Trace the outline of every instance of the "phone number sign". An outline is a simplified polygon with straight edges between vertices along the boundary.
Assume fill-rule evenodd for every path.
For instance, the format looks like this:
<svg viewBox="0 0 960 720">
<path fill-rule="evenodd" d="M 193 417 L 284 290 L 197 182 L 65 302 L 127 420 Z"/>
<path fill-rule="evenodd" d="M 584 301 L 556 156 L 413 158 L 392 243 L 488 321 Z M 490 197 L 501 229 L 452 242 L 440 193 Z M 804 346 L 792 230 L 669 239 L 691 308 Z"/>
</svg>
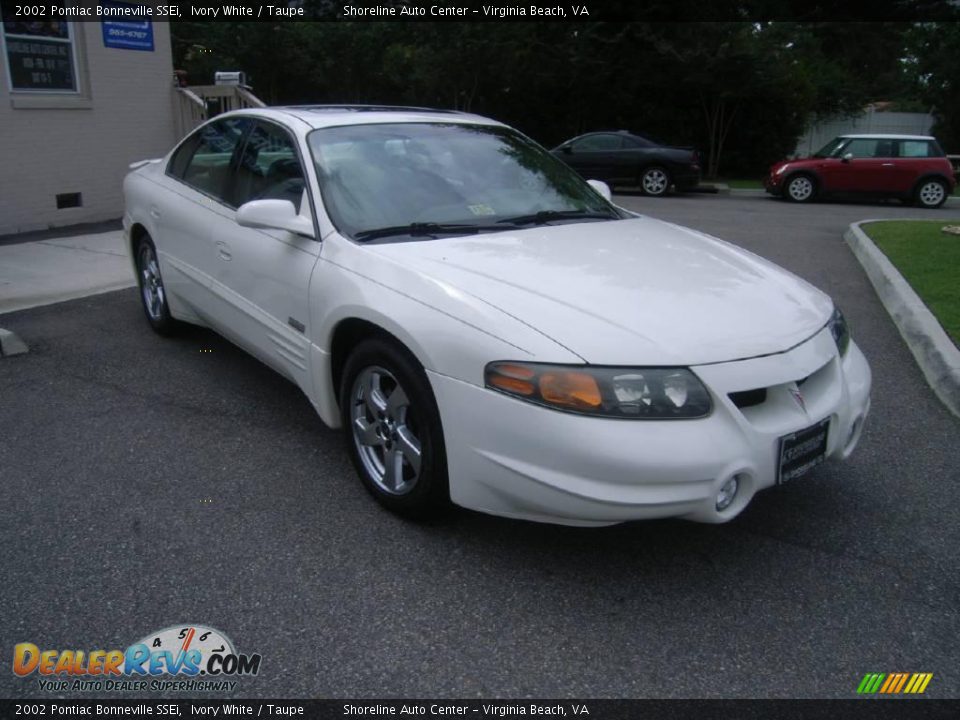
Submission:
<svg viewBox="0 0 960 720">
<path fill-rule="evenodd" d="M 105 21 L 101 22 L 104 46 L 110 48 L 114 48 L 145 51 L 154 51 L 154 44 L 152 22 L 147 20 L 144 21 Z"/>
</svg>

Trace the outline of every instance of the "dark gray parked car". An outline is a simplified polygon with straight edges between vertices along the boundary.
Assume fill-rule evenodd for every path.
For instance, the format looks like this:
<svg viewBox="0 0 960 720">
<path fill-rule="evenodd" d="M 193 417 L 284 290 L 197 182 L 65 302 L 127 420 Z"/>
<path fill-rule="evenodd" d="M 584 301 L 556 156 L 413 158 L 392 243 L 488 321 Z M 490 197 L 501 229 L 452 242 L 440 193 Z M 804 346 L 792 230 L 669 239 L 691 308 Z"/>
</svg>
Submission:
<svg viewBox="0 0 960 720">
<path fill-rule="evenodd" d="M 567 141 L 552 150 L 553 154 L 569 165 L 585 178 L 601 180 L 612 186 L 621 185 L 639 186 L 645 195 L 664 196 L 672 186 L 679 190 L 689 190 L 700 183 L 700 169 L 698 153 L 693 149 L 665 146 L 645 137 L 624 131 L 610 132 L 595 132 L 582 135 Z"/>
</svg>

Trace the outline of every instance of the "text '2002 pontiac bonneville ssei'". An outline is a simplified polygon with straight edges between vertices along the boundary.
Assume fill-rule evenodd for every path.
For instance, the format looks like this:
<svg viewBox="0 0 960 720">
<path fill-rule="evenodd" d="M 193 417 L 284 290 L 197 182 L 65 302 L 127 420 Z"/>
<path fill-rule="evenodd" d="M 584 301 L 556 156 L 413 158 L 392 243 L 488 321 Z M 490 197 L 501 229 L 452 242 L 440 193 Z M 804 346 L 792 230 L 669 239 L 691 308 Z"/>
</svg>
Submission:
<svg viewBox="0 0 960 720">
<path fill-rule="evenodd" d="M 536 143 L 503 124 L 476 115 L 411 108 L 309 106 L 237 111 L 218 116 L 195 130 L 164 158 L 135 164 L 125 181 L 124 226 L 147 320 L 162 335 L 184 322 L 212 328 L 299 386 L 328 426 L 344 428 L 348 451 L 366 489 L 385 507 L 409 517 L 428 517 L 453 504 L 502 516 L 574 525 L 602 525 L 643 518 L 680 517 L 703 522 L 730 521 L 762 489 L 794 480 L 824 460 L 846 458 L 855 448 L 869 408 L 871 370 L 830 298 L 798 277 L 744 250 L 699 232 L 628 212 L 612 204 L 606 185 L 587 182 Z"/>
</svg>

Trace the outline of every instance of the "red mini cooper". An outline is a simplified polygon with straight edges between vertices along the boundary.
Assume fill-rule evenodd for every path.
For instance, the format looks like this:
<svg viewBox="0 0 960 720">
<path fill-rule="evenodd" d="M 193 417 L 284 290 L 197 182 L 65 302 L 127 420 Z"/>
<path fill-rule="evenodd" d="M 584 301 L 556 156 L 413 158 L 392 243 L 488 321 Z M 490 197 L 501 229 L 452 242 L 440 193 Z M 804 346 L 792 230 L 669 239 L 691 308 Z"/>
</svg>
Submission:
<svg viewBox="0 0 960 720">
<path fill-rule="evenodd" d="M 900 198 L 926 208 L 939 208 L 953 191 L 956 184 L 951 164 L 935 139 L 930 136 L 869 134 L 865 135 L 843 135 L 832 140 L 810 158 L 782 161 L 773 165 L 764 181 L 767 192 L 795 202 L 808 202 L 819 196 L 841 194 Z"/>
</svg>

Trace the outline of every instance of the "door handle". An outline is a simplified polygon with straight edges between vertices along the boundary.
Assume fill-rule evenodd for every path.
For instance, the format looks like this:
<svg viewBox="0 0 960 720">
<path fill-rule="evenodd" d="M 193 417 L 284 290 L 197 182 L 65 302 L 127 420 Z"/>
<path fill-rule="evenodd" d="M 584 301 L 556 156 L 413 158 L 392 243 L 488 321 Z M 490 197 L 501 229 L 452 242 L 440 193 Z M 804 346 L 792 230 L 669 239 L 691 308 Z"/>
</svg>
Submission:
<svg viewBox="0 0 960 720">
<path fill-rule="evenodd" d="M 893 163 L 884 163 L 883 162 L 882 167 L 895 167 L 895 164 Z"/>
<path fill-rule="evenodd" d="M 224 261 L 228 261 L 232 260 L 232 255 L 226 242 L 222 241 L 216 241 L 218 252 L 219 257 Z"/>
</svg>

